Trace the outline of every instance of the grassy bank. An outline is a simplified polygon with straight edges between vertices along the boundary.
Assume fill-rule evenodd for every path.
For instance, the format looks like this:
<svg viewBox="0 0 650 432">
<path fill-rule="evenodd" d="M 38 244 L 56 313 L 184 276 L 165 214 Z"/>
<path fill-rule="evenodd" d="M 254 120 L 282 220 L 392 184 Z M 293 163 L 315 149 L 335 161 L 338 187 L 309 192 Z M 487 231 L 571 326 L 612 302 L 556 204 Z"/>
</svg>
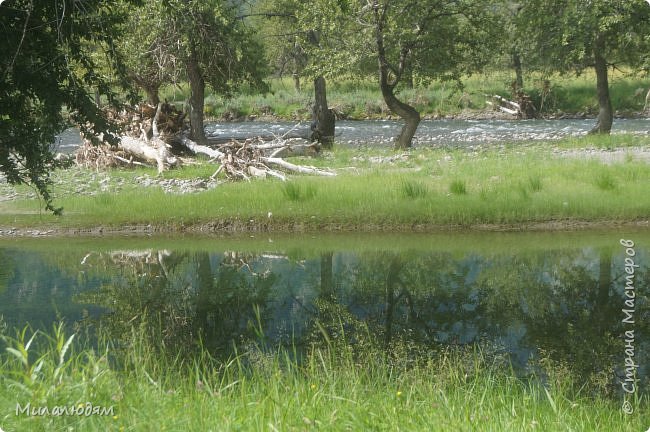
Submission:
<svg viewBox="0 0 650 432">
<path fill-rule="evenodd" d="M 650 169 L 642 153 L 633 153 L 650 143 L 647 137 L 615 135 L 610 137 L 591 137 L 531 145 L 515 144 L 463 150 L 423 148 L 400 153 L 387 149 L 355 149 L 338 148 L 315 159 L 297 158 L 296 162 L 332 168 L 339 174 L 333 178 L 294 176 L 287 182 L 268 180 L 222 184 L 202 192 L 181 194 L 165 193 L 157 184 L 153 170 L 116 170 L 109 173 L 97 173 L 76 168 L 54 172 L 56 202 L 65 208 L 65 216 L 58 218 L 41 212 L 37 199 L 18 199 L 0 203 L 0 226 L 58 228 L 121 227 L 127 225 L 149 225 L 175 231 L 201 226 L 207 229 L 248 231 L 339 230 L 423 230 L 449 226 L 468 227 L 492 224 L 505 226 L 551 222 L 576 223 L 587 221 L 627 222 L 647 219 L 650 214 L 650 198 L 646 192 L 650 180 Z M 216 170 L 212 164 L 199 164 L 165 172 L 163 180 L 196 178 L 207 179 Z M 613 152 L 596 149 L 617 149 L 620 158 L 612 158 Z"/>
<path fill-rule="evenodd" d="M 627 416 L 621 410 L 622 397 L 604 397 L 586 391 L 560 368 L 549 366 L 543 368 L 544 381 L 536 375 L 516 379 L 504 361 L 475 349 L 445 350 L 416 359 L 403 355 L 388 357 L 382 352 L 370 350 L 359 353 L 341 346 L 329 344 L 309 349 L 300 363 L 281 350 L 262 351 L 254 346 L 227 361 L 218 361 L 201 349 L 192 357 L 161 355 L 135 328 L 132 344 L 121 351 L 108 344 L 99 349 L 91 349 L 59 328 L 48 334 L 32 335 L 25 331 L 5 340 L 11 349 L 0 354 L 0 383 L 5 390 L 0 394 L 0 425 L 5 431 L 94 430 L 122 431 L 227 430 L 446 430 L 453 431 L 590 430 L 643 431 L 650 420 L 645 397 L 630 401 L 635 413 Z M 105 410 L 103 415 L 32 416 L 25 413 L 24 408 L 88 407 Z"/>
<path fill-rule="evenodd" d="M 494 71 L 464 78 L 462 89 L 452 83 L 433 83 L 429 85 L 417 85 L 412 89 L 401 89 L 400 98 L 413 106 L 425 117 L 456 116 L 468 110 L 482 111 L 488 107 L 486 94 L 491 95 L 497 94 L 511 99 L 511 85 L 515 76 L 508 71 Z M 210 93 L 206 97 L 205 112 L 208 117 L 227 120 L 266 117 L 272 117 L 289 120 L 311 120 L 310 105 L 313 101 L 313 88 L 308 80 L 304 81 L 301 90 L 295 90 L 292 79 L 270 79 L 271 91 L 264 95 L 245 91 L 229 100 Z M 563 76 L 555 75 L 547 77 L 530 73 L 525 79 L 524 91 L 530 95 L 535 106 L 544 115 L 556 115 L 560 113 L 579 113 L 589 116 L 595 116 L 599 110 L 595 88 L 595 76 L 590 70 L 577 77 L 572 75 Z M 387 118 L 390 114 L 374 80 L 350 82 L 330 81 L 328 89 L 328 101 L 339 117 L 352 119 Z M 650 86 L 650 80 L 616 71 L 610 76 L 610 92 L 614 109 L 622 114 L 643 111 L 646 92 Z M 165 88 L 162 93 L 163 97 L 180 104 L 188 100 L 189 90 L 186 86 Z"/>
</svg>

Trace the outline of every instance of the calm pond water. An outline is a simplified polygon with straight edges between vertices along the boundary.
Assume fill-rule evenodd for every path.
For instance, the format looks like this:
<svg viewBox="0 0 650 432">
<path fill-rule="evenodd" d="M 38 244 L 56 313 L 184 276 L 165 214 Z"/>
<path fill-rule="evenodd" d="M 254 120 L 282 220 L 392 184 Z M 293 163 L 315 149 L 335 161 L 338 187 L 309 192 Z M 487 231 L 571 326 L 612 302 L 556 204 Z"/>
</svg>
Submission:
<svg viewBox="0 0 650 432">
<path fill-rule="evenodd" d="M 425 120 L 421 122 L 415 137 L 414 146 L 465 146 L 480 143 L 489 143 L 501 141 L 521 141 L 558 139 L 570 136 L 584 136 L 594 126 L 595 120 L 591 119 L 565 120 Z M 361 121 L 337 121 L 336 126 L 337 143 L 345 145 L 378 144 L 390 145 L 402 126 L 402 122 L 390 120 L 365 120 Z M 309 136 L 309 123 L 303 123 L 298 125 L 294 122 L 245 122 L 214 123 L 206 125 L 206 133 L 210 136 L 242 139 L 253 136 L 281 136 L 288 132 L 294 135 Z M 647 135 L 650 131 L 650 119 L 617 119 L 614 123 L 614 133 L 626 132 Z M 67 153 L 74 151 L 80 142 L 78 131 L 70 129 L 61 134 L 56 151 Z"/>
<path fill-rule="evenodd" d="M 253 343 L 295 345 L 299 350 L 328 336 L 355 345 L 372 340 L 389 350 L 398 343 L 426 349 L 476 345 L 488 352 L 508 356 L 517 371 L 525 371 L 541 356 L 565 363 L 575 375 L 603 373 L 614 386 L 625 373 L 625 335 L 631 340 L 640 378 L 647 383 L 650 360 L 650 270 L 650 230 L 613 232 L 524 234 L 505 233 L 414 235 L 344 235 L 243 239 L 226 237 L 53 240 L 3 240 L 0 244 L 0 313 L 10 329 L 27 325 L 47 329 L 62 318 L 73 328 L 106 328 L 117 342 L 128 336 L 131 326 L 155 322 L 158 327 L 150 333 L 159 335 L 171 349 L 191 351 L 199 339 L 216 355 L 225 357 Z M 635 299 L 626 305 L 626 277 L 631 269 Z M 628 250 L 620 244 L 622 238 L 636 243 Z"/>
</svg>

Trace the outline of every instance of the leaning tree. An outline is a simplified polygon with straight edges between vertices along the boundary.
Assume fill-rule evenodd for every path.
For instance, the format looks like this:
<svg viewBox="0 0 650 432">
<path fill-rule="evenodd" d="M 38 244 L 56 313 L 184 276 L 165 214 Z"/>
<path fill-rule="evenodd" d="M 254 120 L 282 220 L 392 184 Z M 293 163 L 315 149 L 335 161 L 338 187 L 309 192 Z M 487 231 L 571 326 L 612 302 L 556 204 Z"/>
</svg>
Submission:
<svg viewBox="0 0 650 432">
<path fill-rule="evenodd" d="M 390 110 L 404 120 L 405 124 L 396 140 L 395 147 L 402 148 L 410 147 L 421 118 L 417 110 L 400 99 L 399 92 L 413 74 L 426 82 L 434 79 L 449 80 L 459 80 L 463 74 L 470 73 L 487 62 L 489 49 L 498 38 L 493 34 L 497 28 L 493 22 L 494 9 L 489 6 L 490 1 L 426 0 L 371 0 L 361 1 L 339 0 L 316 0 L 300 9 L 301 19 L 311 28 L 322 30 L 320 43 L 308 52 L 314 59 L 314 68 L 326 76 L 359 78 L 377 75 L 384 101 Z"/>
</svg>

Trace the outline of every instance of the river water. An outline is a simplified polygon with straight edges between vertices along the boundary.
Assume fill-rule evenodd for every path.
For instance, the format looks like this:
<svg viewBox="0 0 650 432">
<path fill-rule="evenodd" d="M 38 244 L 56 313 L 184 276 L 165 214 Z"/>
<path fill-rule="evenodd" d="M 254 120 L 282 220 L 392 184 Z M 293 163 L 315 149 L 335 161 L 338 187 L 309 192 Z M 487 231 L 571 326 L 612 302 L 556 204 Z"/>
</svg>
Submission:
<svg viewBox="0 0 650 432">
<path fill-rule="evenodd" d="M 417 131 L 414 141 L 414 146 L 461 146 L 508 141 L 513 142 L 521 142 L 535 140 L 553 140 L 566 137 L 586 135 L 596 122 L 592 119 L 565 119 L 561 120 L 423 120 Z M 355 146 L 368 144 L 381 145 L 390 145 L 402 126 L 402 122 L 391 120 L 363 120 L 359 121 L 336 121 L 336 140 L 338 144 Z M 309 136 L 309 124 L 282 121 L 274 122 L 244 122 L 211 123 L 206 126 L 206 134 L 216 138 L 231 138 L 242 139 L 255 136 L 281 136 L 286 133 L 303 136 Z M 650 119 L 618 119 L 614 122 L 613 133 L 625 132 L 643 135 L 650 133 Z M 79 135 L 75 129 L 70 129 L 61 134 L 57 147 L 57 152 L 70 153 L 80 144 Z"/>
<path fill-rule="evenodd" d="M 160 325 L 149 334 L 163 334 L 166 347 L 188 350 L 202 338 L 203 346 L 224 357 L 261 340 L 268 346 L 296 344 L 298 349 L 323 338 L 323 329 L 353 345 L 374 342 L 385 345 L 386 351 L 398 342 L 425 349 L 477 345 L 487 353 L 505 354 L 519 374 L 528 370 L 542 355 L 566 365 L 579 377 L 602 373 L 613 385 L 624 372 L 624 332 L 632 331 L 639 378 L 647 380 L 650 359 L 650 323 L 647 296 L 650 291 L 650 231 L 625 231 L 536 234 L 505 233 L 413 235 L 404 234 L 291 237 L 231 238 L 227 237 L 54 240 L 1 241 L 0 246 L 0 313 L 9 328 L 35 327 L 49 329 L 61 318 L 74 328 L 106 328 L 118 342 L 130 334 L 130 325 Z M 620 238 L 633 240 L 635 304 L 625 304 L 628 250 L 621 245 Z M 627 322 L 623 309 L 632 310 L 633 322 Z"/>
</svg>

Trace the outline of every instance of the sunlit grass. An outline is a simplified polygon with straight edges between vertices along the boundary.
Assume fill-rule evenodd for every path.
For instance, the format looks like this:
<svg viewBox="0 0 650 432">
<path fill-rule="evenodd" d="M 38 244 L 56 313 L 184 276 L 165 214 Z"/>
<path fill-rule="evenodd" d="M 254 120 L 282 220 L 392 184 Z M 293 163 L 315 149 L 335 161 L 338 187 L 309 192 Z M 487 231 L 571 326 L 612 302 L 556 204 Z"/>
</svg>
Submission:
<svg viewBox="0 0 650 432">
<path fill-rule="evenodd" d="M 57 205 L 63 205 L 65 214 L 61 219 L 40 212 L 38 200 L 26 200 L 0 204 L 0 223 L 5 225 L 78 227 L 115 226 L 138 224 L 172 228 L 211 222 L 238 230 L 246 226 L 272 230 L 317 229 L 336 226 L 340 229 L 365 229 L 369 227 L 398 228 L 420 223 L 433 227 L 442 225 L 511 224 L 560 220 L 593 221 L 629 221 L 647 217 L 650 213 L 650 200 L 646 188 L 650 181 L 650 169 L 647 164 L 632 157 L 606 163 L 597 160 L 564 156 L 555 152 L 554 148 L 590 147 L 601 139 L 588 137 L 579 142 L 572 138 L 569 143 L 498 147 L 473 151 L 422 148 L 410 151 L 405 159 L 391 164 L 371 162 L 369 155 L 388 156 L 393 153 L 390 149 L 359 150 L 338 148 L 316 159 L 296 158 L 296 162 L 332 168 L 338 171 L 338 177 L 328 178 L 294 175 L 285 183 L 278 180 L 257 180 L 235 183 L 225 182 L 210 190 L 188 194 L 165 194 L 160 187 L 142 187 L 130 180 L 143 175 L 156 176 L 154 171 L 115 171 L 110 175 L 120 177 L 123 185 L 119 194 L 107 190 L 91 196 L 55 192 Z M 164 178 L 207 178 L 214 173 L 215 165 L 205 164 L 164 172 Z"/>
<path fill-rule="evenodd" d="M 162 430 L 441 430 L 445 431 L 470 430 L 518 431 L 523 430 L 644 430 L 650 418 L 645 397 L 632 402 L 636 413 L 627 417 L 621 410 L 620 401 L 586 393 L 565 372 L 546 371 L 553 378 L 544 382 L 533 375 L 525 379 L 515 377 L 506 363 L 477 349 L 447 349 L 418 358 L 387 357 L 384 352 L 371 348 L 360 351 L 334 341 L 309 348 L 299 363 L 284 349 L 265 350 L 252 346 L 227 360 L 219 361 L 200 347 L 193 353 L 166 354 L 152 344 L 142 328 L 134 328 L 129 347 L 115 347 L 106 339 L 93 349 L 77 335 L 73 337 L 58 326 L 51 332 L 34 334 L 25 328 L 4 341 L 9 350 L 0 353 L 0 409 L 3 430 L 117 430 L 146 431 L 154 424 Z M 22 412 L 16 415 L 17 405 L 39 407 L 71 406 L 83 408 L 88 404 L 111 411 L 109 415 L 28 416 Z"/>
</svg>

